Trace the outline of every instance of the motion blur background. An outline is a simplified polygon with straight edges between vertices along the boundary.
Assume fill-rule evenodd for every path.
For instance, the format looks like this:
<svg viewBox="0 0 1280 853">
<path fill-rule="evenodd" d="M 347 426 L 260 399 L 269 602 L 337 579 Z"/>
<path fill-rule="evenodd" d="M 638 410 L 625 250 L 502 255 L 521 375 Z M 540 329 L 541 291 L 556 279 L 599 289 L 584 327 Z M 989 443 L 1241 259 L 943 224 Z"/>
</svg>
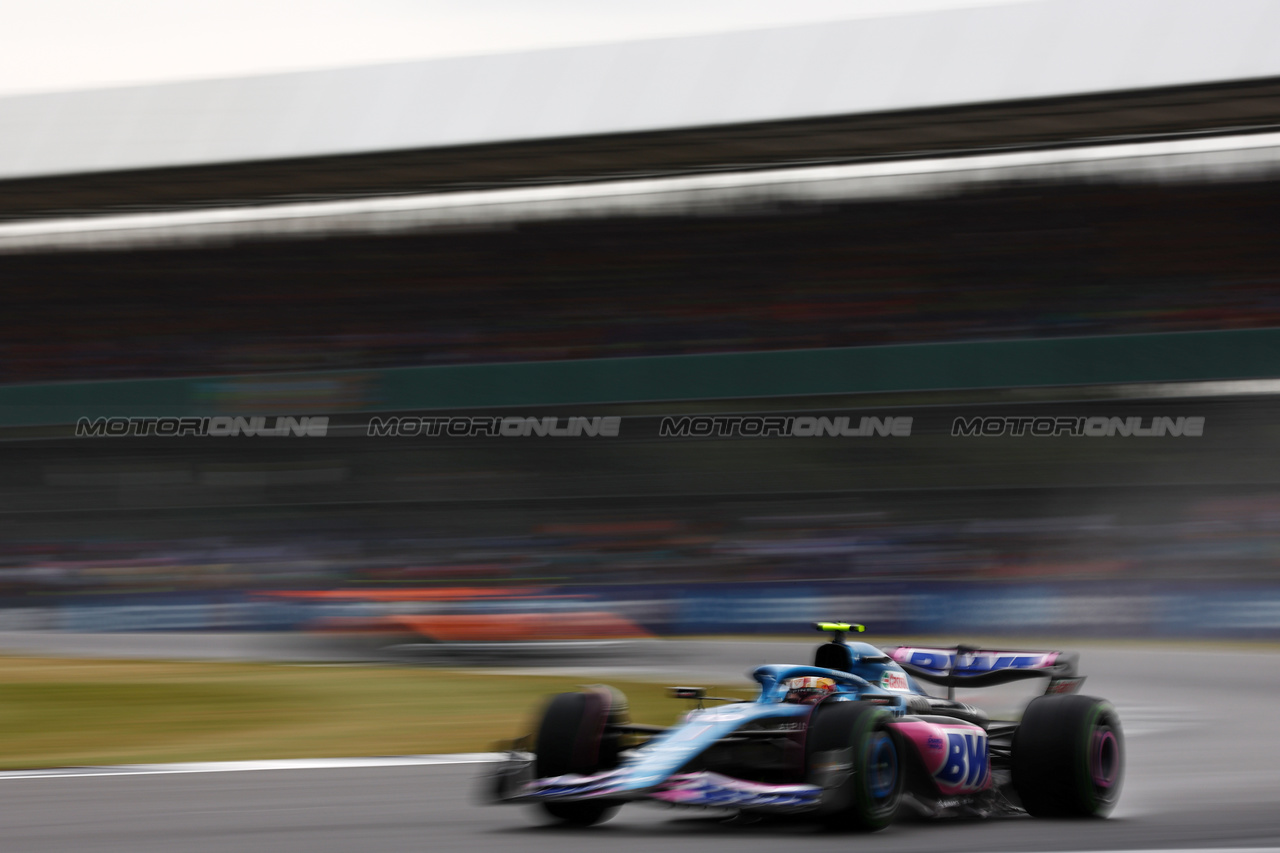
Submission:
<svg viewBox="0 0 1280 853">
<path fill-rule="evenodd" d="M 887 634 L 1276 638 L 1280 633 L 1280 397 L 1280 58 L 1267 35 L 1280 31 L 1280 6 L 1260 0 L 1042 0 L 747 30 L 705 25 L 697 35 L 258 76 L 15 94 L 0 100 L 0 631 L 287 630 L 356 624 L 398 614 L 612 613 L 642 634 L 793 632 L 813 618 L 856 618 Z M 913 416 L 909 438 L 661 438 L 655 425 L 665 415 Z M 370 437 L 362 427 L 374 413 L 420 416 L 622 416 L 617 438 Z M 330 416 L 326 437 L 75 438 L 79 417 Z M 1206 418 L 1202 437 L 953 437 L 952 420 L 980 416 Z"/>
</svg>

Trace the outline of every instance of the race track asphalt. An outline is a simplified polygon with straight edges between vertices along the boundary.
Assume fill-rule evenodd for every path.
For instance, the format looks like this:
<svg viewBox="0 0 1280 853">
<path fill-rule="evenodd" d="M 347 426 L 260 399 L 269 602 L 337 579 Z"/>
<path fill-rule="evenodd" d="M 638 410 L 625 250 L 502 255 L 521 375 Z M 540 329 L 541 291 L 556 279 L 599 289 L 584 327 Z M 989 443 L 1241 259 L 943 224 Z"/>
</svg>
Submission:
<svg viewBox="0 0 1280 853">
<path fill-rule="evenodd" d="M 872 837 L 830 835 L 800 822 L 727 823 L 724 815 L 631 804 L 607 824 L 582 832 L 546 827 L 529 807 L 485 807 L 474 794 L 483 765 L 275 770 L 167 775 L 0 778 L 0 851 L 128 851 L 296 851 L 308 853 L 376 853 L 380 851 L 565 851 L 736 850 L 787 851 L 790 844 L 854 847 L 888 853 L 911 851 L 1081 851 L 1280 847 L 1280 728 L 1274 722 L 1280 672 L 1280 652 L 1089 647 L 1082 653 L 1082 668 L 1090 677 L 1084 692 L 1109 698 L 1118 706 L 1127 733 L 1128 765 L 1122 803 L 1110 820 L 1048 821 L 1026 818 L 991 821 L 935 822 L 904 821 Z M 758 663 L 793 659 L 812 644 L 761 644 L 746 649 L 743 644 L 702 644 L 662 666 L 666 675 L 690 676 L 719 660 L 731 675 L 742 654 Z"/>
</svg>

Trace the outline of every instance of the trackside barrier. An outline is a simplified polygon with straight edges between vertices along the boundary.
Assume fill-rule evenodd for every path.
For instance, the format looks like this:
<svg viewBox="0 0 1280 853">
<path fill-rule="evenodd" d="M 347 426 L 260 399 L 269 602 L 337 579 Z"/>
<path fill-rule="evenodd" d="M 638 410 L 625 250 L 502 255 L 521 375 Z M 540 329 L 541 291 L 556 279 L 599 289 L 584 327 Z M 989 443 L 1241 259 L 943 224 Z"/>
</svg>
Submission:
<svg viewBox="0 0 1280 853">
<path fill-rule="evenodd" d="M 0 386 L 0 427 L 73 424 L 81 417 L 179 417 L 321 414 L 680 400 L 800 396 L 875 392 L 1268 378 L 1280 375 L 1280 329 L 1235 330 L 1009 340 L 967 341 L 820 349 L 431 366 L 381 369 L 138 380 L 113 380 Z"/>
<path fill-rule="evenodd" d="M 659 634 L 789 634 L 810 622 L 832 617 L 853 618 L 872 626 L 877 634 L 1025 635 L 1030 634 L 1089 637 L 1280 638 L 1280 584 L 983 583 L 806 582 L 808 583 L 585 585 L 561 588 L 568 596 L 537 603 L 538 609 L 573 608 L 589 602 L 592 609 L 611 609 Z M 130 596 L 76 596 L 54 603 L 15 598 L 0 603 L 0 631 L 47 630 L 77 632 L 154 631 L 294 631 L 334 617 L 368 618 L 390 612 L 387 605 L 362 602 L 313 602 L 263 599 L 248 592 L 228 592 L 215 595 L 173 593 Z M 501 605 L 476 602 L 461 607 L 479 612 L 501 612 Z M 527 611 L 531 602 L 521 602 L 520 611 Z"/>
<path fill-rule="evenodd" d="M 1089 637 L 1180 637 L 1265 638 L 1280 637 L 1280 584 L 1249 586 L 1181 586 L 1174 588 L 1104 584 L 968 584 L 905 584 L 852 591 L 834 586 L 824 590 L 811 588 L 801 592 L 708 589 L 681 593 L 666 629 L 669 633 L 788 633 L 809 622 L 837 616 L 876 625 L 878 633 L 1015 635 L 1038 634 Z"/>
</svg>

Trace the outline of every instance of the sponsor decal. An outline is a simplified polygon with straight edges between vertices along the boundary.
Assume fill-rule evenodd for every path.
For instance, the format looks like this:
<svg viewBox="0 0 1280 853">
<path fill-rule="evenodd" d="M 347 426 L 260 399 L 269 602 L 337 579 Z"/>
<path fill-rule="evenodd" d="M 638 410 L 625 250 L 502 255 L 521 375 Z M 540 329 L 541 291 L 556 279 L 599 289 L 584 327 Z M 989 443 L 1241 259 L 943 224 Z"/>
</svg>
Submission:
<svg viewBox="0 0 1280 853">
<path fill-rule="evenodd" d="M 986 734 L 975 730 L 963 732 L 949 731 L 945 734 L 948 742 L 946 761 L 936 777 L 940 782 L 959 790 L 977 790 L 986 786 L 989 769 Z"/>
<path fill-rule="evenodd" d="M 991 783 L 987 736 L 981 727 L 965 724 L 943 725 L 917 720 L 908 720 L 893 725 L 914 744 L 926 770 L 937 782 L 941 794 L 948 796 L 985 790 Z"/>
<path fill-rule="evenodd" d="M 750 732 L 754 733 L 761 732 L 797 732 L 806 730 L 807 725 L 804 721 L 787 720 L 779 722 L 776 718 L 765 718 L 752 722 L 737 731 L 742 732 Z"/>
<path fill-rule="evenodd" d="M 940 673 L 950 670 L 962 674 L 972 674 L 1007 669 L 1038 669 L 1051 666 L 1057 658 L 1057 653 L 986 651 L 980 651 L 956 656 L 954 652 L 943 650 L 908 648 L 894 649 L 892 656 L 897 661 Z"/>
<path fill-rule="evenodd" d="M 1046 690 L 1046 694 L 1069 694 L 1078 691 L 1084 682 L 1084 677 L 1060 677 L 1056 678 L 1052 678 Z"/>
<path fill-rule="evenodd" d="M 910 689 L 907 677 L 904 673 L 893 670 L 886 670 L 883 675 L 881 681 L 881 687 L 887 690 L 901 692 L 909 692 Z"/>
<path fill-rule="evenodd" d="M 729 705 L 725 707 L 696 712 L 696 719 L 701 722 L 718 722 L 734 720 L 747 716 L 754 710 L 753 703 L 743 703 L 738 705 Z M 695 719 L 692 714 L 690 719 Z"/>
</svg>

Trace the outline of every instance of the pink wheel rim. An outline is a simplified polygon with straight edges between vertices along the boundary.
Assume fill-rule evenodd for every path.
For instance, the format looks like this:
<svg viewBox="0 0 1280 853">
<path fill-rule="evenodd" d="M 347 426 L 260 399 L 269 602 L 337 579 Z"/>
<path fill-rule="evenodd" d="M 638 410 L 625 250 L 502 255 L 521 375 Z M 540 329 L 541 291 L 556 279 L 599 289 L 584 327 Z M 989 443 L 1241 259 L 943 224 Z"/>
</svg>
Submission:
<svg viewBox="0 0 1280 853">
<path fill-rule="evenodd" d="M 1113 733 L 1105 729 L 1095 732 L 1092 748 L 1091 765 L 1093 780 L 1094 784 L 1101 788 L 1110 788 L 1115 782 L 1117 776 L 1119 763 L 1119 744 Z"/>
</svg>

